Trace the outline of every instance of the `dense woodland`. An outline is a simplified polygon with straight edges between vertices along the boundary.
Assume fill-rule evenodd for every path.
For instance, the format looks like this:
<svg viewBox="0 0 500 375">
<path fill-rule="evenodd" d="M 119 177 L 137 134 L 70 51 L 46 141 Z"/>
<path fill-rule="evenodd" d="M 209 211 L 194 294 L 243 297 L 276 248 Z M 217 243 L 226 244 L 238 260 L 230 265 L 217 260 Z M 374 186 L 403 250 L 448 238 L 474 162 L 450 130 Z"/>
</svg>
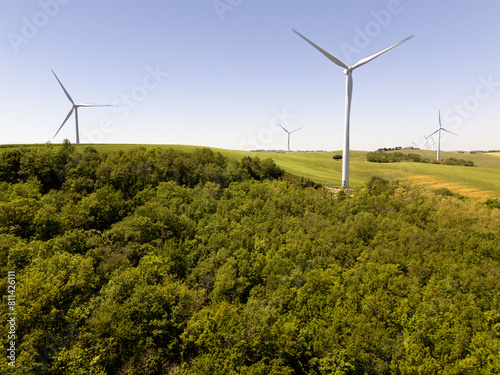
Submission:
<svg viewBox="0 0 500 375">
<path fill-rule="evenodd" d="M 433 192 L 401 181 L 391 182 L 375 177 L 364 188 L 334 196 L 311 182 L 285 174 L 273 161 L 247 157 L 237 162 L 205 148 L 189 154 L 171 149 L 138 148 L 128 152 L 99 153 L 90 146 L 78 153 L 68 141 L 62 145 L 5 151 L 0 154 L 0 259 L 2 290 L 7 291 L 7 271 L 16 271 L 17 351 L 16 369 L 7 368 L 3 355 L 1 373 L 29 374 L 500 374 L 500 209 L 496 200 L 481 204 Z M 4 354 L 8 327 L 4 322 L 0 327 Z M 2 321 L 7 322 L 7 297 L 3 292 Z"/>
</svg>

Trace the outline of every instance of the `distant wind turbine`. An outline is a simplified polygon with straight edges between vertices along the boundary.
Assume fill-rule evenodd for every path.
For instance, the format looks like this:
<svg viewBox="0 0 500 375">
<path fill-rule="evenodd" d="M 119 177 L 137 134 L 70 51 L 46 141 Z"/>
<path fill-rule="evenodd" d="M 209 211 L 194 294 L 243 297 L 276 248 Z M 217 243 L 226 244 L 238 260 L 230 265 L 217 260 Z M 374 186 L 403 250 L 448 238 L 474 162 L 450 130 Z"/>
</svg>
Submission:
<svg viewBox="0 0 500 375">
<path fill-rule="evenodd" d="M 443 128 L 441 124 L 440 111 L 439 112 L 439 128 L 427 137 L 430 137 L 436 133 L 438 133 L 438 140 L 437 157 L 437 161 L 441 160 L 440 159 L 440 145 L 441 135 L 441 131 L 445 131 L 454 135 L 458 136 L 458 134 L 454 133 Z"/>
<path fill-rule="evenodd" d="M 290 153 L 290 134 L 295 132 L 303 128 L 301 127 L 296 129 L 292 131 L 291 132 L 286 129 L 280 124 L 278 122 L 278 124 L 288 135 L 288 153 Z"/>
<path fill-rule="evenodd" d="M 344 73 L 346 76 L 346 96 L 345 119 L 345 133 L 342 170 L 342 187 L 347 188 L 349 185 L 349 155 L 350 117 L 350 109 L 353 83 L 352 76 L 352 71 L 357 68 L 369 62 L 375 58 L 413 37 L 413 35 L 389 47 L 367 57 L 358 61 L 354 66 L 349 66 L 328 52 L 324 50 L 312 42 L 295 30 L 293 31 L 318 50 L 331 61 L 344 69 Z"/>
<path fill-rule="evenodd" d="M 423 135 L 426 140 L 425 144 L 426 150 L 429 150 L 429 138 L 432 141 L 431 148 L 435 143 L 434 139 L 430 136 L 425 136 L 425 134 Z"/>
<path fill-rule="evenodd" d="M 76 104 L 67 91 L 53 70 L 52 72 L 59 83 L 70 102 L 72 103 L 72 107 L 62 124 L 55 134 L 53 138 L 55 138 L 74 111 L 75 113 L 76 135 L 76 143 L 78 144 L 80 143 L 79 134 L 78 111 L 78 107 L 102 107 L 113 106 L 111 105 L 89 104 Z"/>
</svg>

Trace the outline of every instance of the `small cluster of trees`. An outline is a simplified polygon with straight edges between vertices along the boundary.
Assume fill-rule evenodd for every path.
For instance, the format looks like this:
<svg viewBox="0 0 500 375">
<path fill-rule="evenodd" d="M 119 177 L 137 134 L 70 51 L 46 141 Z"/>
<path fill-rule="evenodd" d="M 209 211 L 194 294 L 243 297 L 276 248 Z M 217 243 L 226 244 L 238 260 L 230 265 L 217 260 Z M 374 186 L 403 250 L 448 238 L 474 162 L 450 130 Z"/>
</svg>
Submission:
<svg viewBox="0 0 500 375">
<path fill-rule="evenodd" d="M 363 188 L 338 200 L 309 181 L 288 176 L 270 160 L 249 157 L 237 162 L 204 148 L 191 153 L 152 148 L 102 154 L 91 148 L 78 153 L 68 142 L 64 146 L 12 151 L 0 155 L 0 272 L 16 271 L 16 367 L 11 373 L 64 374 L 406 374 L 499 374 L 500 370 L 500 212 L 493 199 L 483 206 L 438 194 L 410 185 L 374 178 Z M 0 317 L 7 321 L 5 292 Z M 0 335 L 7 338 L 8 324 L 1 324 Z M 6 276 L 0 282 L 6 291 Z M 6 352 L 5 339 L 0 345 Z"/>
<path fill-rule="evenodd" d="M 425 158 L 418 154 L 413 153 L 391 152 L 390 153 L 378 151 L 376 152 L 368 152 L 366 156 L 367 161 L 371 162 L 386 163 L 392 163 L 405 161 L 438 164 L 453 165 L 470 166 L 474 166 L 474 162 L 462 159 L 450 158 L 442 160 L 438 160 L 427 158 Z"/>
<path fill-rule="evenodd" d="M 332 158 L 337 161 L 341 160 L 342 159 L 342 155 L 338 154 L 337 154 L 332 157 Z"/>
<path fill-rule="evenodd" d="M 378 148 L 377 151 L 393 151 L 402 150 L 402 147 L 400 146 L 396 146 L 398 147 L 389 148 L 383 147 L 385 148 Z"/>
</svg>

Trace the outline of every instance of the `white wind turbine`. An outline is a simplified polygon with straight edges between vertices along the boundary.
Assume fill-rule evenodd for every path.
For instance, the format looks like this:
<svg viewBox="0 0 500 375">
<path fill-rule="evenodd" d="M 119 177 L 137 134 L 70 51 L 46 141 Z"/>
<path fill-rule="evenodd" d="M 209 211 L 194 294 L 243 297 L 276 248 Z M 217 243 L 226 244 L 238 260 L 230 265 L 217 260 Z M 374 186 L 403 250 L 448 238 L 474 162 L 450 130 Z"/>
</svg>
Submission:
<svg viewBox="0 0 500 375">
<path fill-rule="evenodd" d="M 441 131 L 445 131 L 454 135 L 458 136 L 458 134 L 454 133 L 443 128 L 441 124 L 440 111 L 439 112 L 439 128 L 427 137 L 430 137 L 436 133 L 438 133 L 438 140 L 437 157 L 437 161 L 441 160 L 440 159 L 440 145 L 441 135 Z"/>
<path fill-rule="evenodd" d="M 367 57 L 358 61 L 354 66 L 349 66 L 328 52 L 324 50 L 306 38 L 295 30 L 292 30 L 318 50 L 330 60 L 337 65 L 344 68 L 344 73 L 346 76 L 346 96 L 345 119 L 345 133 L 343 157 L 342 172 L 342 187 L 346 189 L 349 185 L 349 154 L 350 116 L 350 109 L 353 83 L 352 76 L 352 71 L 357 68 L 369 62 L 375 58 L 395 47 L 413 37 L 413 35 L 389 47 Z"/>
<path fill-rule="evenodd" d="M 288 153 L 290 153 L 290 134 L 295 132 L 303 128 L 301 127 L 296 129 L 292 131 L 291 132 L 286 129 L 280 124 L 278 122 L 278 124 L 288 135 Z"/>
<path fill-rule="evenodd" d="M 432 142 L 432 144 L 430 146 L 432 147 L 435 143 L 434 139 L 430 136 L 425 136 L 425 134 L 423 134 L 423 135 L 426 140 L 425 144 L 426 150 L 429 150 L 429 138 Z"/>
<path fill-rule="evenodd" d="M 75 113 L 76 135 L 76 143 L 79 144 L 80 142 L 79 135 L 78 112 L 78 107 L 102 107 L 113 106 L 111 105 L 88 104 L 76 104 L 67 91 L 53 70 L 52 72 L 62 88 L 67 97 L 72 104 L 72 107 L 62 124 L 55 134 L 53 138 L 55 138 L 74 111 Z"/>
</svg>

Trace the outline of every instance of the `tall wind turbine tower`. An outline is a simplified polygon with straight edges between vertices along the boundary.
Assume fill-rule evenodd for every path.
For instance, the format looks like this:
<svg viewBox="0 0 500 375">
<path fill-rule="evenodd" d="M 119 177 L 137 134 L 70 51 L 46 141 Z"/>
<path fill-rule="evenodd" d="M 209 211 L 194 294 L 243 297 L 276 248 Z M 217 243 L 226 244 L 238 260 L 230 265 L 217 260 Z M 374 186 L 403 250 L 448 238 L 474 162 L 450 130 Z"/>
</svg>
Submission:
<svg viewBox="0 0 500 375">
<path fill-rule="evenodd" d="M 292 30 L 297 34 L 323 54 L 331 61 L 344 69 L 344 73 L 346 76 L 346 96 L 345 119 L 345 133 L 342 172 L 342 188 L 348 188 L 349 184 L 349 168 L 350 126 L 350 109 L 353 85 L 352 74 L 353 70 L 369 62 L 375 58 L 395 47 L 413 37 L 413 35 L 389 47 L 367 57 L 358 61 L 355 65 L 349 66 L 328 52 L 318 46 L 295 30 Z"/>
<path fill-rule="evenodd" d="M 111 105 L 88 104 L 76 104 L 67 91 L 53 70 L 52 72 L 62 88 L 68 99 L 72 103 L 72 107 L 62 124 L 55 134 L 53 138 L 55 138 L 74 111 L 75 113 L 76 136 L 76 143 L 78 144 L 80 143 L 79 134 L 78 111 L 78 107 L 102 107 L 113 106 Z"/>
<path fill-rule="evenodd" d="M 437 157 L 437 161 L 441 160 L 440 159 L 440 145 L 441 135 L 441 131 L 445 131 L 454 135 L 458 136 L 458 134 L 454 133 L 443 128 L 441 124 L 440 111 L 439 112 L 439 128 L 427 137 L 428 138 L 435 134 L 436 133 L 438 133 L 438 140 Z"/>
<path fill-rule="evenodd" d="M 296 129 L 292 131 L 291 132 L 286 129 L 280 124 L 278 122 L 278 124 L 288 135 L 288 152 L 286 153 L 290 153 L 290 134 L 299 130 L 303 128 L 301 127 Z"/>
</svg>

